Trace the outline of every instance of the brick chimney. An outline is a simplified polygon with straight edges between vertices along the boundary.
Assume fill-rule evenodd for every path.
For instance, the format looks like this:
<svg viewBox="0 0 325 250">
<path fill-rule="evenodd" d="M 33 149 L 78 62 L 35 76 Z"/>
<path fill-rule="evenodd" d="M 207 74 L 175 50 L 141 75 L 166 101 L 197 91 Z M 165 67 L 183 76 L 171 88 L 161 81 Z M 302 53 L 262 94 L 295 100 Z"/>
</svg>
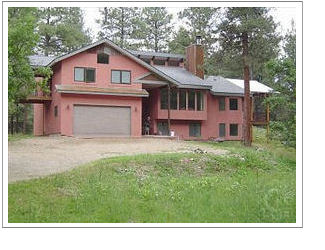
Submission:
<svg viewBox="0 0 325 250">
<path fill-rule="evenodd" d="M 204 79 L 204 70 L 203 66 L 204 60 L 204 53 L 203 48 L 201 44 L 201 36 L 196 36 L 196 44 L 191 45 L 186 48 L 186 69 L 197 76 L 203 79 Z"/>
</svg>

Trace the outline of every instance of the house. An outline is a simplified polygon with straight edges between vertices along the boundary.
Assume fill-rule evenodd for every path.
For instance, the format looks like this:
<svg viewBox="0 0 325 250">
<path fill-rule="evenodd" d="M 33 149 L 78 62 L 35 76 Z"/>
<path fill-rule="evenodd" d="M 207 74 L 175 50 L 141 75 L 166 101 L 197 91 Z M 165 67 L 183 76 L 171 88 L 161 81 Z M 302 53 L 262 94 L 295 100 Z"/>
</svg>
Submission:
<svg viewBox="0 0 325 250">
<path fill-rule="evenodd" d="M 242 80 L 228 79 L 218 76 L 204 76 L 203 65 L 203 49 L 199 42 L 190 46 L 186 49 L 186 56 L 176 54 L 152 52 L 142 52 L 123 49 L 108 40 L 101 40 L 65 55 L 56 57 L 30 56 L 30 62 L 33 67 L 48 66 L 53 69 L 53 75 L 49 83 L 50 87 L 50 95 L 44 95 L 40 90 L 33 96 L 29 96 L 25 101 L 34 104 L 34 135 L 41 135 L 58 134 L 68 136 L 86 137 L 105 136 L 124 136 L 139 137 L 144 134 L 144 123 L 149 124 L 151 135 L 168 135 L 168 124 L 175 135 L 182 139 L 206 139 L 219 137 L 228 140 L 240 140 L 242 136 L 243 110 L 243 100 L 244 92 Z M 272 89 L 256 81 L 251 81 L 251 91 L 252 98 L 268 95 Z M 259 124 L 266 124 L 268 116 L 263 109 Z"/>
</svg>

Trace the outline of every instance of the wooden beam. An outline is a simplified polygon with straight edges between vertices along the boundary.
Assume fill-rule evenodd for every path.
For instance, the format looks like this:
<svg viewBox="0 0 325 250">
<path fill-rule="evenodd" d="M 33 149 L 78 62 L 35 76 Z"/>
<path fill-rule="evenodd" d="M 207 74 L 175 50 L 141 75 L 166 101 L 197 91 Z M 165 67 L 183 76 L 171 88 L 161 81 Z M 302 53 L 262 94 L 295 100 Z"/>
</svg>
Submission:
<svg viewBox="0 0 325 250">
<path fill-rule="evenodd" d="M 168 99 L 168 134 L 170 137 L 170 84 L 167 85 Z"/>
</svg>

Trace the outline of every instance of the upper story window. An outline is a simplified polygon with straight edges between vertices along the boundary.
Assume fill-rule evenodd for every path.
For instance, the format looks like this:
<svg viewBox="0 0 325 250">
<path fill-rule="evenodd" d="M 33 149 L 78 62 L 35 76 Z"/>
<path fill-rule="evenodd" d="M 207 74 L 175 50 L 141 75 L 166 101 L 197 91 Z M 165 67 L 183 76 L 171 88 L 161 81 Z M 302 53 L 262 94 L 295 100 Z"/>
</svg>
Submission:
<svg viewBox="0 0 325 250">
<path fill-rule="evenodd" d="M 225 98 L 223 97 L 221 97 L 217 100 L 219 100 L 219 111 L 224 111 L 225 109 Z"/>
<path fill-rule="evenodd" d="M 77 82 L 95 82 L 96 69 L 92 68 L 75 67 L 74 70 L 74 81 Z"/>
<path fill-rule="evenodd" d="M 97 63 L 104 64 L 109 64 L 109 55 L 105 53 L 98 53 L 97 56 Z"/>
<path fill-rule="evenodd" d="M 195 110 L 200 111 L 204 110 L 204 93 L 201 91 L 190 90 L 180 89 L 171 89 L 170 94 L 170 108 L 175 110 L 179 109 L 180 110 Z M 168 93 L 167 88 L 162 88 L 160 91 L 160 109 L 168 109 Z"/>
<path fill-rule="evenodd" d="M 204 103 L 203 94 L 201 91 L 197 91 L 196 93 L 197 97 L 197 109 L 198 111 L 202 111 L 204 107 Z"/>
<path fill-rule="evenodd" d="M 111 81 L 112 83 L 125 84 L 131 84 L 131 71 L 121 70 L 112 70 L 111 73 Z"/>
<path fill-rule="evenodd" d="M 180 89 L 179 92 L 179 109 L 182 110 L 186 110 L 186 95 L 187 91 L 183 89 Z"/>
<path fill-rule="evenodd" d="M 163 60 L 154 59 L 153 61 L 154 65 L 165 65 L 165 61 Z"/>
<path fill-rule="evenodd" d="M 176 110 L 178 109 L 177 105 L 177 101 L 178 93 L 177 89 L 173 89 L 171 90 L 170 103 L 170 107 L 171 109 Z"/>
<path fill-rule="evenodd" d="M 195 110 L 195 91 L 193 90 L 189 90 L 188 93 L 188 109 L 191 110 Z"/>
<path fill-rule="evenodd" d="M 168 92 L 166 88 L 162 88 L 161 90 L 160 88 L 160 109 L 167 109 L 168 107 Z"/>
<path fill-rule="evenodd" d="M 238 110 L 238 99 L 234 99 L 230 98 L 229 101 L 229 109 L 232 110 Z"/>
</svg>

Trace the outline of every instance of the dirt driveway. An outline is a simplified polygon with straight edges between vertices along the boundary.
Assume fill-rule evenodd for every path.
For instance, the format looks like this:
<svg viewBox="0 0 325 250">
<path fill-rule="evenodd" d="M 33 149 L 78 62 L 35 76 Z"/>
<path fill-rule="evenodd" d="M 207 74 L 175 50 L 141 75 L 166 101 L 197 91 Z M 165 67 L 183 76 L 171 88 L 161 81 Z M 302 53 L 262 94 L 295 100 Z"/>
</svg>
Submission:
<svg viewBox="0 0 325 250">
<path fill-rule="evenodd" d="M 107 138 L 85 139 L 58 136 L 56 137 L 38 137 L 9 142 L 9 182 L 39 177 L 68 170 L 80 165 L 97 159 L 122 155 L 131 155 L 145 153 L 172 152 L 185 152 L 192 151 L 197 147 L 192 143 L 181 141 L 166 139 L 147 138 L 135 139 L 120 138 L 118 139 Z M 200 148 L 209 152 L 219 154 L 226 153 L 222 150 L 215 150 L 200 146 Z"/>
</svg>

